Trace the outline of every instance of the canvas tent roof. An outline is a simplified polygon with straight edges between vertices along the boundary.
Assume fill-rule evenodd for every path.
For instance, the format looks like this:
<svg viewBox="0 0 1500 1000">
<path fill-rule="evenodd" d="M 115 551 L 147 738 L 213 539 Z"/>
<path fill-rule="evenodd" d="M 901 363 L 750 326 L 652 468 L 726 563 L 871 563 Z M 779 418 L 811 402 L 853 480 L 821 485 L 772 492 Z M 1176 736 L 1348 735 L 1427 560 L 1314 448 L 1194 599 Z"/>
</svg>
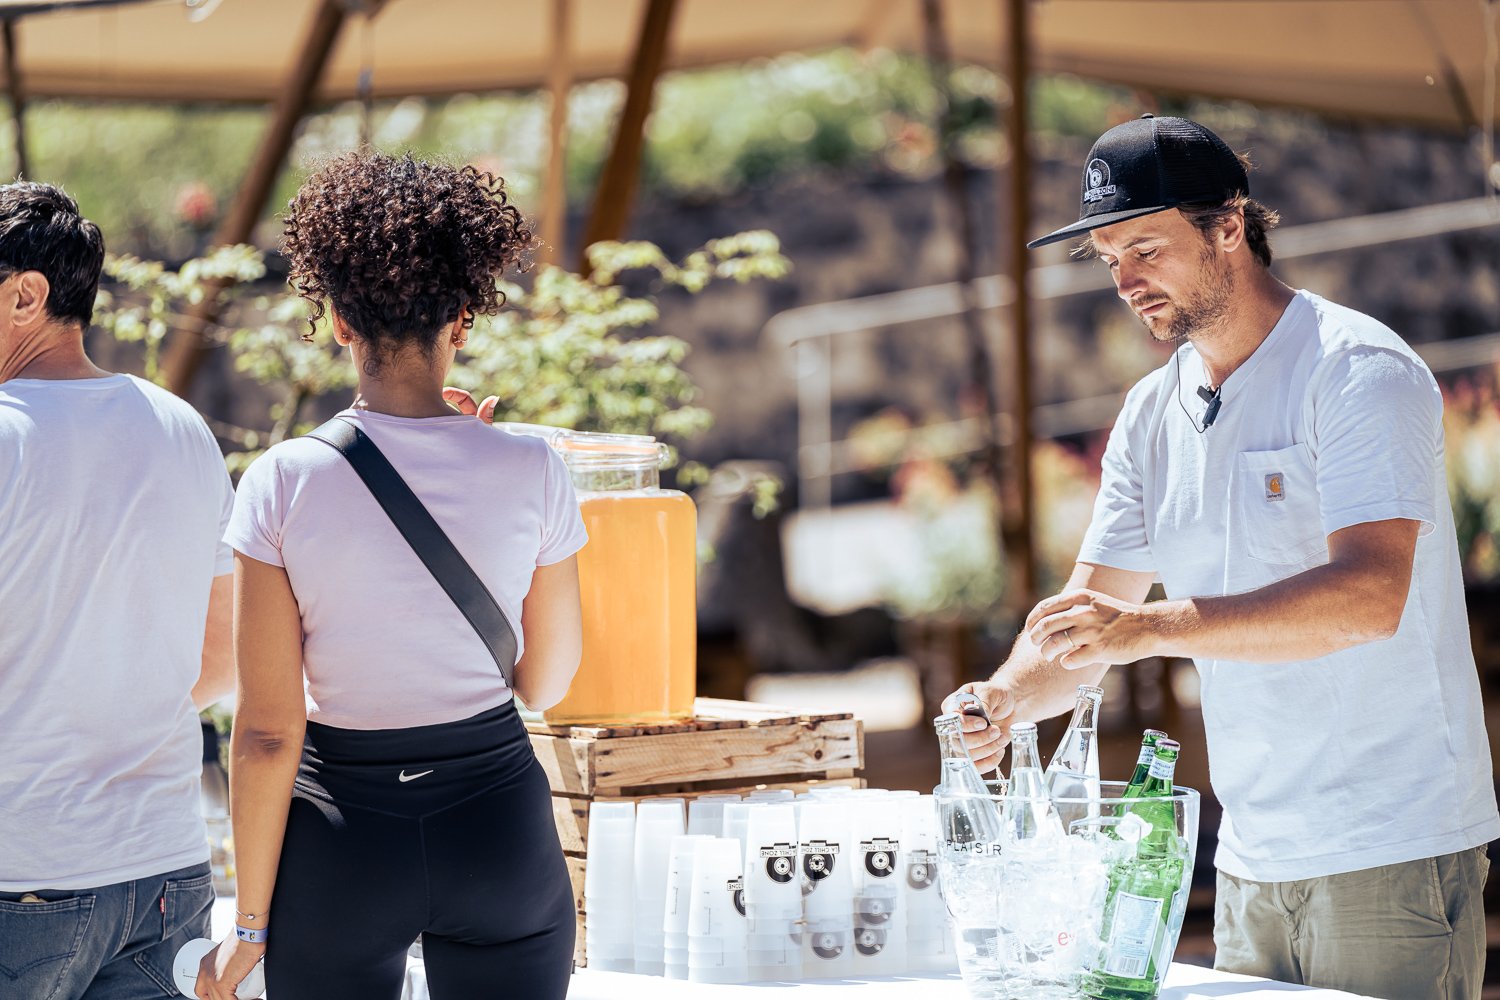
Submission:
<svg viewBox="0 0 1500 1000">
<path fill-rule="evenodd" d="M 1032 17 L 1032 67 L 1038 71 L 1061 71 L 1167 93 L 1184 93 L 1311 109 L 1329 114 L 1448 127 L 1473 126 L 1486 114 L 1486 58 L 1494 10 L 1476 0 L 1036 0 Z M 42 12 L 19 21 L 16 31 L 23 86 L 28 95 L 268 102 L 279 93 L 317 3 L 297 0 L 0 0 L 0 15 Z M 537 0 L 388 0 L 366 39 L 356 22 L 340 37 L 318 93 L 324 99 L 355 96 L 364 53 L 371 53 L 375 95 L 440 94 L 544 85 L 551 56 L 548 4 Z M 672 29 L 666 67 L 683 68 L 849 44 L 920 50 L 923 30 L 919 0 L 681 0 Z M 578 79 L 626 75 L 645 0 L 574 0 L 571 72 Z M 994 65 L 1003 53 L 1002 0 L 946 0 L 947 21 L 955 57 Z"/>
</svg>

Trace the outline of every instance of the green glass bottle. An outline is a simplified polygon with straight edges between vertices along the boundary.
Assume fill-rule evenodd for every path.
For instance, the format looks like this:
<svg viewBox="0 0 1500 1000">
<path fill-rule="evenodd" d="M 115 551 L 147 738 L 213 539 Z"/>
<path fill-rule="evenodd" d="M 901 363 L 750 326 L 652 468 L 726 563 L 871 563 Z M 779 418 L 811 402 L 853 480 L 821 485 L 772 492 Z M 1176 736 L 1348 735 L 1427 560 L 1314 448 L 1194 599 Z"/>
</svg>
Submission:
<svg viewBox="0 0 1500 1000">
<path fill-rule="evenodd" d="M 1103 947 L 1085 982 L 1086 995 L 1100 1000 L 1155 1000 L 1170 957 L 1162 947 L 1187 873 L 1188 856 L 1185 842 L 1178 836 L 1175 805 L 1171 800 L 1174 771 L 1180 745 L 1164 737 L 1158 741 L 1146 781 L 1136 803 L 1129 807 L 1130 813 L 1149 826 L 1137 844 L 1134 857 L 1117 865 L 1110 875 L 1110 883 L 1102 923 Z"/>
<path fill-rule="evenodd" d="M 1134 798 L 1140 796 L 1148 778 L 1151 764 L 1154 757 L 1154 750 L 1160 740 L 1168 738 L 1168 734 L 1160 730 L 1146 729 L 1143 733 L 1140 753 L 1136 767 L 1121 798 Z"/>
</svg>

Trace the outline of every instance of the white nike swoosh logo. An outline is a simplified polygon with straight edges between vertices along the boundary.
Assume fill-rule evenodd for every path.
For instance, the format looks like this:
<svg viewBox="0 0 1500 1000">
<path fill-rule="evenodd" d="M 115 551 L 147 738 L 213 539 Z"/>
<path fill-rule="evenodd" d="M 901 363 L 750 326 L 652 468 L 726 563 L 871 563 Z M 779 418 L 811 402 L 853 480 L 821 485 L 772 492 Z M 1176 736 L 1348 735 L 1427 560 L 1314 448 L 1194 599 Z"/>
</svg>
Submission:
<svg viewBox="0 0 1500 1000">
<path fill-rule="evenodd" d="M 418 773 L 409 775 L 403 769 L 398 776 L 398 780 L 404 783 L 424 776 L 433 773 L 435 769 L 432 769 Z"/>
</svg>

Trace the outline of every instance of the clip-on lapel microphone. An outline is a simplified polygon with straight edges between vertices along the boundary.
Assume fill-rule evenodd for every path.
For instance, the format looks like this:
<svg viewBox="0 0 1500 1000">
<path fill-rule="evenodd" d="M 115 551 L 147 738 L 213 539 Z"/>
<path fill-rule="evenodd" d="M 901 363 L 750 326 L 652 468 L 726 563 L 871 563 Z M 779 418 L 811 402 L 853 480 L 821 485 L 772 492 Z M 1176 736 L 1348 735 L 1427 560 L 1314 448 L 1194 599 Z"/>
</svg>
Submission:
<svg viewBox="0 0 1500 1000">
<path fill-rule="evenodd" d="M 1205 386 L 1199 386 L 1196 390 L 1197 394 L 1208 404 L 1203 417 L 1202 423 L 1205 430 L 1213 424 L 1220 409 L 1222 401 L 1221 396 L 1222 386 L 1212 390 Z"/>
</svg>

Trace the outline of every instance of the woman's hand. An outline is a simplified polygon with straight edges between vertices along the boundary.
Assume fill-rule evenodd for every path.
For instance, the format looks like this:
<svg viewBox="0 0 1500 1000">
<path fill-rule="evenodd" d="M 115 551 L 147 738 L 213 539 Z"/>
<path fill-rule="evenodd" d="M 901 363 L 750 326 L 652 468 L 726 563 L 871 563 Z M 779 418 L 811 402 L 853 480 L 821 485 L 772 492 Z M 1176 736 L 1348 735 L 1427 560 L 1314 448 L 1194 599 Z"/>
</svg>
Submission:
<svg viewBox="0 0 1500 1000">
<path fill-rule="evenodd" d="M 481 402 L 476 404 L 472 394 L 464 390 L 452 387 L 445 387 L 442 391 L 443 399 L 462 413 L 476 417 L 488 424 L 494 423 L 494 412 L 499 399 L 496 395 L 487 397 Z"/>
<path fill-rule="evenodd" d="M 201 961 L 194 995 L 201 1000 L 235 1000 L 235 990 L 265 954 L 266 947 L 265 943 L 252 943 L 243 941 L 231 934 L 211 951 L 207 953 Z"/>
</svg>

